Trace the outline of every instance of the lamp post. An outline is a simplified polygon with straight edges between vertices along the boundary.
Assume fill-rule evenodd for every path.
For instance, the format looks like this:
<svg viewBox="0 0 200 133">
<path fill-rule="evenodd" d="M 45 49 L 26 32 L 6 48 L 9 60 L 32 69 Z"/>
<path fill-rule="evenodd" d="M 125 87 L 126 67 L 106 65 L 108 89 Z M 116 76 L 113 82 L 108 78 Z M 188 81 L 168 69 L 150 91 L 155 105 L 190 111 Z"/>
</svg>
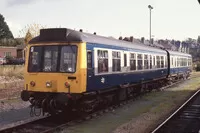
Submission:
<svg viewBox="0 0 200 133">
<path fill-rule="evenodd" d="M 151 43 L 151 10 L 154 8 L 150 5 L 148 5 L 148 7 L 150 11 L 150 30 L 149 28 L 150 32 L 149 30 L 150 41 L 150 45 Z"/>
</svg>

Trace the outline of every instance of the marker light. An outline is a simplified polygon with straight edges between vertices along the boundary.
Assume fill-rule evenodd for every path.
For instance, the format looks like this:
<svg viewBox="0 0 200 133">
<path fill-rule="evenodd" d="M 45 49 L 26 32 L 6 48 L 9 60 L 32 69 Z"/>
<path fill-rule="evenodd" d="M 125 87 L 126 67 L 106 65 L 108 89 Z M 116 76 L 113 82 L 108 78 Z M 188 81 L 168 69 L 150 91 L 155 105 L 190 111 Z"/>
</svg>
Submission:
<svg viewBox="0 0 200 133">
<path fill-rule="evenodd" d="M 33 81 L 31 81 L 30 84 L 33 88 L 35 86 L 35 82 Z"/>
<path fill-rule="evenodd" d="M 65 87 L 68 88 L 70 87 L 70 84 L 67 82 L 65 82 Z"/>
<path fill-rule="evenodd" d="M 46 82 L 46 87 L 51 87 L 52 85 L 52 83 L 50 82 Z"/>
</svg>

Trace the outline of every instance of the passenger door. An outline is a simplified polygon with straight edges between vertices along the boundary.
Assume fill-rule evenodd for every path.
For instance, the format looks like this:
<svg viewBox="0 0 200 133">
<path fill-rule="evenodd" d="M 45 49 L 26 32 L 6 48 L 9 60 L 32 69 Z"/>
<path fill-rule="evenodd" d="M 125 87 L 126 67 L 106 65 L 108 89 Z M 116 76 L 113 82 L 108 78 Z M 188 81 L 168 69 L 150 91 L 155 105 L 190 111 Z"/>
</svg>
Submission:
<svg viewBox="0 0 200 133">
<path fill-rule="evenodd" d="M 122 60 L 123 58 L 122 62 L 123 60 L 123 66 L 122 69 L 123 67 L 122 72 L 128 72 L 128 53 L 127 52 L 123 52 Z"/>
</svg>

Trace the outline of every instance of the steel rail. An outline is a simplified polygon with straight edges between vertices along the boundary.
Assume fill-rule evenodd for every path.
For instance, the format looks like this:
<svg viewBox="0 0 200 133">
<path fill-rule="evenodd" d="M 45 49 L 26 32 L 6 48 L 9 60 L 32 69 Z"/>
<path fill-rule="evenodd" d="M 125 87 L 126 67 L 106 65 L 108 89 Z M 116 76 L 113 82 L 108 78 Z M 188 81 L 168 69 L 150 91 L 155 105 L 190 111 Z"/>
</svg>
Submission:
<svg viewBox="0 0 200 133">
<path fill-rule="evenodd" d="M 200 93 L 200 89 L 199 89 L 185 102 L 172 114 L 164 121 L 158 126 L 156 126 L 158 127 L 151 132 L 154 133 L 156 132 L 164 125 L 172 118 L 181 110 L 191 101 Z"/>
</svg>

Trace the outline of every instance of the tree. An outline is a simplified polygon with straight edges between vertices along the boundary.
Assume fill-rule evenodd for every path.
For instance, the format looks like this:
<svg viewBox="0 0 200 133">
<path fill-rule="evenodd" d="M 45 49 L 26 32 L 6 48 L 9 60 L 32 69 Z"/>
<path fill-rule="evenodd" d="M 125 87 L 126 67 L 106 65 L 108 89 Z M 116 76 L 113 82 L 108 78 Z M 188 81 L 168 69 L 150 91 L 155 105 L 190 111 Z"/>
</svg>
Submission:
<svg viewBox="0 0 200 133">
<path fill-rule="evenodd" d="M 39 35 L 40 31 L 40 29 L 42 29 L 46 27 L 47 26 L 43 26 L 39 24 L 33 23 L 35 24 L 30 24 L 24 27 L 20 32 L 20 37 L 24 37 L 25 44 L 29 44 L 27 43 L 33 38 Z"/>
<path fill-rule="evenodd" d="M 192 44 L 196 43 L 196 40 L 191 38 L 188 38 L 184 41 L 187 43 Z"/>
<path fill-rule="evenodd" d="M 42 29 L 46 27 L 47 26 L 43 26 L 40 24 L 32 23 L 34 24 L 29 24 L 25 26 L 22 30 L 18 31 L 20 32 L 20 37 L 24 37 L 27 33 L 27 32 L 31 32 L 29 33 L 33 36 L 31 37 L 35 37 L 39 35 L 40 31 L 40 29 Z"/>
<path fill-rule="evenodd" d="M 197 43 L 200 44 L 200 36 L 198 36 Z"/>
<path fill-rule="evenodd" d="M 8 39 L 12 38 L 13 39 L 14 38 L 13 35 L 8 26 L 4 19 L 3 15 L 0 14 L 0 39 L 7 38 Z"/>
<path fill-rule="evenodd" d="M 33 38 L 32 33 L 31 35 L 30 30 L 28 30 L 24 39 L 25 44 L 27 45 L 29 41 Z"/>
</svg>

